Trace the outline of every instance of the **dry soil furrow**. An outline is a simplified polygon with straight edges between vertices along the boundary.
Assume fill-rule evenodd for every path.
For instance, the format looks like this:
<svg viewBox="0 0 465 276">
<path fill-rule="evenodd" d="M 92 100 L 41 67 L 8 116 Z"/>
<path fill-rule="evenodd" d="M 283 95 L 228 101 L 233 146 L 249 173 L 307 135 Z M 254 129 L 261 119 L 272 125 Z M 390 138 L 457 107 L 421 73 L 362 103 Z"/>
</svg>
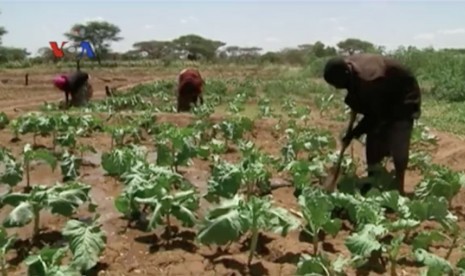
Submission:
<svg viewBox="0 0 465 276">
<path fill-rule="evenodd" d="M 39 96 L 26 99 L 15 100 L 5 101 L 0 104 L 0 110 L 9 113 L 13 110 L 24 111 L 29 111 L 34 109 L 46 102 L 58 101 L 63 98 L 63 94 L 59 93 L 51 91 L 51 92 Z M 119 87 L 118 90 L 119 93 L 124 92 L 127 90 L 140 84 L 147 84 L 161 79 L 157 79 L 153 79 L 135 83 L 124 85 Z M 103 89 L 96 89 L 94 92 L 93 100 L 98 100 L 102 99 L 106 97 L 105 93 Z"/>
</svg>

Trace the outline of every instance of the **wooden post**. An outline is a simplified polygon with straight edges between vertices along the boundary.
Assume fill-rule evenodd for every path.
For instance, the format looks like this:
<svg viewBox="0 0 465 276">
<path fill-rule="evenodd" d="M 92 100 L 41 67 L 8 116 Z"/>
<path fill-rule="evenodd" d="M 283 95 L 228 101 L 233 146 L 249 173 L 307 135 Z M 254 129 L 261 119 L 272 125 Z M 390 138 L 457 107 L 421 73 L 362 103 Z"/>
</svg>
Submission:
<svg viewBox="0 0 465 276">
<path fill-rule="evenodd" d="M 29 75 L 27 72 L 25 75 L 25 86 L 28 86 L 28 79 Z"/>
<path fill-rule="evenodd" d="M 76 67 L 77 71 L 80 71 L 80 59 L 77 59 L 76 62 Z"/>
</svg>

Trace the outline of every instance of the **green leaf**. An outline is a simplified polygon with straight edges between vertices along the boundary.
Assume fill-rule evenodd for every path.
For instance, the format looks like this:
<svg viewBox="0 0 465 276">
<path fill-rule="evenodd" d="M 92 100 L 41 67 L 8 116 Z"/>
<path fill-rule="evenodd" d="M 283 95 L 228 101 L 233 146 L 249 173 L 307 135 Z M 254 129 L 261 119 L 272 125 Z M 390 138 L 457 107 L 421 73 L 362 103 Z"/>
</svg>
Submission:
<svg viewBox="0 0 465 276">
<path fill-rule="evenodd" d="M 129 199 L 127 198 L 123 195 L 118 195 L 114 202 L 115 207 L 120 213 L 128 215 L 131 212 L 130 203 Z"/>
<path fill-rule="evenodd" d="M 2 201 L 3 204 L 6 204 L 15 207 L 22 203 L 23 202 L 28 201 L 30 194 L 14 193 L 10 193 L 3 196 Z"/>
<path fill-rule="evenodd" d="M 37 150 L 33 150 L 31 155 L 29 155 L 29 161 L 36 160 L 41 160 L 48 164 L 52 169 L 52 171 L 54 171 L 56 167 L 57 163 L 57 160 L 55 156 L 50 151 L 43 149 L 35 149 Z"/>
<path fill-rule="evenodd" d="M 205 196 L 206 199 L 211 202 L 218 202 L 218 197 L 230 199 L 237 193 L 241 186 L 243 175 L 241 169 L 237 166 L 224 161 L 217 161 L 212 169 L 212 173 L 207 183 L 208 187 L 208 192 Z"/>
<path fill-rule="evenodd" d="M 465 272 L 465 258 L 461 258 L 457 263 L 456 266 L 458 269 L 460 273 L 460 275 L 463 275 Z"/>
<path fill-rule="evenodd" d="M 125 148 L 118 148 L 114 149 L 109 153 L 103 153 L 101 159 L 102 168 L 111 176 L 120 176 L 124 173 L 130 170 L 137 161 L 143 158 L 139 148 L 123 147 Z"/>
<path fill-rule="evenodd" d="M 80 173 L 80 168 L 82 163 L 82 159 L 72 154 L 71 154 L 67 151 L 65 151 L 62 156 L 61 159 L 60 165 L 64 181 L 71 181 L 75 180 L 79 177 Z"/>
<path fill-rule="evenodd" d="M 458 193 L 461 188 L 465 186 L 465 174 L 451 170 L 451 169 L 444 166 L 435 164 L 428 170 L 426 175 L 420 183 L 420 184 L 415 187 L 415 196 L 422 199 L 427 197 L 431 195 L 438 197 L 445 197 L 449 201 Z"/>
<path fill-rule="evenodd" d="M 157 154 L 157 159 L 156 164 L 160 166 L 169 166 L 174 164 L 174 162 L 170 147 L 169 146 L 165 144 L 158 143 L 156 144 Z"/>
<path fill-rule="evenodd" d="M 307 223 L 306 230 L 312 235 L 317 235 L 320 230 L 324 230 L 330 234 L 334 236 L 339 232 L 342 222 L 338 219 L 331 219 L 331 213 L 335 206 L 331 202 L 329 196 L 323 193 L 319 190 L 306 191 L 300 195 L 298 201 L 304 217 Z"/>
<path fill-rule="evenodd" d="M 297 275 L 301 276 L 308 276 L 327 275 L 327 276 L 331 275 L 328 268 L 330 265 L 330 261 L 327 260 L 320 256 L 312 256 L 305 254 L 303 254 L 300 258 L 300 259 L 297 265 L 297 272 L 296 270 Z"/>
<path fill-rule="evenodd" d="M 64 185 L 58 184 L 48 189 L 47 193 L 48 197 L 47 204 L 51 209 L 52 214 L 58 214 L 69 217 L 74 214 L 78 207 L 83 204 L 91 201 L 89 194 L 91 188 L 90 185 L 84 184 L 77 182 L 69 183 Z"/>
<path fill-rule="evenodd" d="M 300 225 L 300 221 L 295 217 L 289 213 L 286 209 L 279 207 L 274 207 L 268 210 L 269 222 L 273 232 L 278 233 L 282 236 L 287 235 L 289 231 L 296 230 Z"/>
<path fill-rule="evenodd" d="M 422 263 L 428 267 L 428 275 L 439 275 L 443 273 L 448 273 L 452 271 L 452 267 L 448 261 L 440 257 L 426 251 L 426 250 L 419 248 L 414 251 L 414 253 L 415 257 L 418 262 Z M 439 274 L 435 274 L 433 273 L 438 273 L 439 271 Z"/>
<path fill-rule="evenodd" d="M 6 158 L 6 161 L 4 158 L 5 169 L 3 173 L 0 177 L 0 183 L 4 183 L 9 185 L 12 186 L 16 186 L 23 178 L 23 169 L 22 165 L 18 162 L 11 158 Z"/>
<path fill-rule="evenodd" d="M 394 232 L 399 231 L 404 231 L 409 230 L 409 231 L 414 229 L 420 225 L 420 222 L 416 220 L 408 219 L 400 219 L 393 222 L 391 222 L 386 225 L 389 230 L 390 231 Z"/>
<path fill-rule="evenodd" d="M 102 252 L 104 250 L 106 242 L 106 235 L 94 221 L 91 225 L 75 220 L 69 220 L 62 231 L 63 236 L 68 240 L 71 251 L 73 254 L 73 265 L 82 272 L 90 269 L 96 265 Z"/>
<path fill-rule="evenodd" d="M 412 218 L 420 221 L 431 220 L 441 221 L 448 216 L 448 203 L 445 198 L 441 198 L 433 196 L 429 196 L 426 200 L 414 200 L 408 203 L 407 205 L 411 212 Z"/>
<path fill-rule="evenodd" d="M 11 247 L 13 245 L 17 238 L 16 234 L 12 236 L 8 236 L 6 229 L 2 228 L 0 228 L 0 252 L 1 250 L 0 256 L 2 256 L 6 255 L 6 253 Z"/>
<path fill-rule="evenodd" d="M 377 250 L 381 250 L 382 246 L 378 239 L 379 237 L 383 236 L 387 233 L 387 229 L 381 226 L 377 225 L 367 224 L 363 228 L 359 233 L 355 233 L 348 237 L 345 241 L 346 246 L 353 255 L 361 257 L 365 259 L 371 256 L 372 252 Z"/>
<path fill-rule="evenodd" d="M 224 200 L 221 205 L 209 211 L 201 225 L 197 237 L 200 242 L 204 244 L 212 244 L 223 245 L 231 241 L 237 240 L 243 232 L 243 228 L 241 224 L 238 208 L 239 201 L 239 197 L 237 196 L 231 200 Z"/>
<path fill-rule="evenodd" d="M 440 242 L 444 240 L 445 239 L 443 235 L 438 231 L 437 230 L 433 230 L 431 231 L 423 231 L 417 234 L 413 240 L 412 242 L 412 246 L 414 250 L 417 249 L 421 249 L 428 250 L 430 246 L 431 246 L 433 242 Z"/>
<path fill-rule="evenodd" d="M 13 209 L 3 221 L 3 226 L 8 228 L 15 227 L 21 227 L 26 225 L 32 221 L 34 217 L 33 206 L 28 202 L 27 201 L 23 201 Z"/>
<path fill-rule="evenodd" d="M 80 276 L 81 274 L 72 268 L 67 266 L 61 266 L 61 260 L 65 257 L 69 247 L 59 248 L 53 248 L 45 247 L 39 251 L 37 255 L 32 255 L 26 258 L 25 262 L 28 267 L 28 275 L 31 276 Z"/>
</svg>

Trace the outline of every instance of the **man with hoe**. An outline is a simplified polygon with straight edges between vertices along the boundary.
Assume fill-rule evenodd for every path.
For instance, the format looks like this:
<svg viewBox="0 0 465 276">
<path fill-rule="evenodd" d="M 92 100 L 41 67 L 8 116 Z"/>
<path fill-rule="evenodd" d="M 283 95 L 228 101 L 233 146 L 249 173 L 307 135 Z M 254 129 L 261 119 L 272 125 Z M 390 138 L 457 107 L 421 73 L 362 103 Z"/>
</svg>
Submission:
<svg viewBox="0 0 465 276">
<path fill-rule="evenodd" d="M 373 176 L 372 167 L 380 163 L 385 157 L 392 156 L 395 169 L 396 182 L 399 192 L 404 195 L 404 180 L 409 158 L 410 141 L 415 119 L 419 118 L 421 114 L 421 91 L 416 78 L 410 70 L 396 60 L 376 54 L 356 54 L 346 57 L 336 57 L 329 60 L 324 68 L 324 80 L 337 89 L 346 89 L 348 93 L 344 100 L 351 110 L 351 114 L 347 131 L 342 140 L 343 149 L 347 148 L 352 140 L 366 133 L 366 160 L 368 167 L 368 175 Z M 356 114 L 362 114 L 363 118 L 354 129 L 353 127 Z"/>
</svg>

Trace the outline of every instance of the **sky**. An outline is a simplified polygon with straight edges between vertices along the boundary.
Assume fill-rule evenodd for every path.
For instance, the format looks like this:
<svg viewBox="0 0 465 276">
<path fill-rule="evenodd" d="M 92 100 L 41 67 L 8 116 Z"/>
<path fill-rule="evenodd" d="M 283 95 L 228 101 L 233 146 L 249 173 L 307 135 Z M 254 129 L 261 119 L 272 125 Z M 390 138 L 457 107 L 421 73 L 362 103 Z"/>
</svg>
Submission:
<svg viewBox="0 0 465 276">
<path fill-rule="evenodd" d="M 112 49 L 119 51 L 129 51 L 135 42 L 151 40 L 170 40 L 185 34 L 193 33 L 212 39 L 223 41 L 228 45 L 247 46 L 256 46 L 273 51 L 319 41 L 332 45 L 346 38 L 360 38 L 393 50 L 400 45 L 412 45 L 420 47 L 451 48 L 465 48 L 465 1 L 376 1 L 330 1 L 265 1 L 261 0 L 249 1 L 242 0 L 176 1 L 83 0 L 79 1 L 2 0 L 0 4 L 0 26 L 4 26 L 9 33 L 3 37 L 3 46 L 25 48 L 34 55 L 40 47 L 48 47 L 48 41 L 65 41 L 63 33 L 69 30 L 74 23 L 81 23 L 91 20 L 105 20 L 120 27 L 123 41 L 112 43 Z"/>
</svg>

